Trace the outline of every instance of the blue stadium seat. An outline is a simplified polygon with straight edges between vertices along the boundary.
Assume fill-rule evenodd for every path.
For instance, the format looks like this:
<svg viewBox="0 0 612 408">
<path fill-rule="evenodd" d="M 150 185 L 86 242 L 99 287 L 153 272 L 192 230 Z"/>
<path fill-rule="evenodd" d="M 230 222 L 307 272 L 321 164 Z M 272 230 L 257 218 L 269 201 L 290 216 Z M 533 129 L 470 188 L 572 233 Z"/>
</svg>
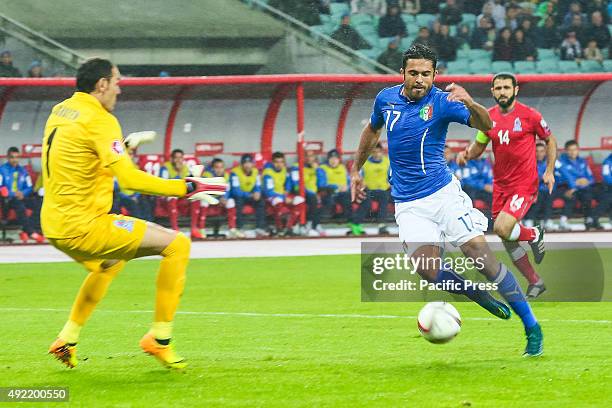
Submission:
<svg viewBox="0 0 612 408">
<path fill-rule="evenodd" d="M 416 38 L 416 36 L 406 36 L 408 37 L 403 37 L 401 40 L 400 47 L 402 51 L 404 51 L 408 49 L 412 44 Z"/>
<path fill-rule="evenodd" d="M 379 43 L 379 38 L 377 33 L 375 31 L 374 33 L 366 34 L 368 35 L 361 34 L 364 39 L 365 40 L 373 47 L 378 47 Z"/>
<path fill-rule="evenodd" d="M 401 16 L 402 19 L 406 25 L 407 26 L 416 24 L 416 19 L 413 15 L 404 13 L 402 13 Z"/>
<path fill-rule="evenodd" d="M 541 60 L 548 59 L 557 58 L 553 49 L 539 48 L 537 50 L 538 55 L 538 59 Z"/>
<path fill-rule="evenodd" d="M 491 65 L 492 70 L 494 73 L 503 72 L 511 72 L 513 71 L 513 67 L 511 63 L 507 61 L 493 61 Z"/>
<path fill-rule="evenodd" d="M 377 46 L 379 48 L 383 50 L 386 50 L 388 46 L 388 45 L 392 40 L 396 40 L 398 38 L 396 37 L 379 37 L 379 42 Z"/>
<path fill-rule="evenodd" d="M 351 17 L 351 25 L 354 27 L 362 25 L 369 25 L 373 27 L 375 27 L 374 21 L 372 17 L 372 16 L 365 14 L 353 14 Z"/>
<path fill-rule="evenodd" d="M 420 27 L 416 24 L 410 24 L 408 25 L 407 26 L 407 31 L 408 35 L 417 35 Z"/>
<path fill-rule="evenodd" d="M 470 72 L 474 74 L 488 74 L 493 72 L 490 60 L 482 59 L 479 60 L 475 60 L 470 62 L 469 64 Z"/>
<path fill-rule="evenodd" d="M 329 25 L 323 24 L 325 25 L 320 25 L 312 26 L 310 27 L 312 31 L 316 34 L 324 34 L 330 36 L 333 32 L 333 27 Z"/>
<path fill-rule="evenodd" d="M 471 61 L 484 60 L 491 60 L 491 55 L 492 55 L 491 51 L 489 51 L 482 49 L 470 49 L 468 52 L 468 57 Z"/>
<path fill-rule="evenodd" d="M 368 25 L 360 25 L 354 27 L 357 32 L 363 37 L 370 36 L 378 36 L 377 32 L 375 28 L 375 27 Z"/>
<path fill-rule="evenodd" d="M 466 48 L 459 48 L 457 52 L 457 58 L 460 59 L 464 59 L 469 60 L 469 54 L 470 50 L 469 48 L 465 49 Z"/>
<path fill-rule="evenodd" d="M 469 74 L 470 72 L 469 62 L 466 60 L 458 60 L 456 61 L 452 61 L 448 62 L 447 68 L 449 74 Z"/>
<path fill-rule="evenodd" d="M 602 65 L 597 61 L 591 60 L 582 60 L 581 64 L 580 65 L 581 72 L 588 73 L 596 72 L 600 72 L 604 71 L 604 69 Z"/>
<path fill-rule="evenodd" d="M 476 15 L 469 13 L 463 13 L 462 16 L 462 23 L 468 24 L 472 29 L 475 25 L 475 24 L 477 17 Z"/>
<path fill-rule="evenodd" d="M 374 59 L 372 60 L 377 60 L 377 59 L 381 53 L 382 53 L 380 49 L 365 49 L 363 50 L 358 50 L 357 53 L 367 58 Z"/>
<path fill-rule="evenodd" d="M 516 73 L 521 74 L 532 74 L 537 73 L 535 61 L 517 61 L 515 62 L 514 63 L 514 69 Z"/>
<path fill-rule="evenodd" d="M 563 73 L 579 73 L 580 71 L 580 66 L 574 61 L 559 61 L 559 68 L 562 74 Z"/>
<path fill-rule="evenodd" d="M 332 16 L 341 16 L 346 13 L 350 13 L 350 9 L 347 3 L 330 3 L 330 11 Z"/>
<path fill-rule="evenodd" d="M 612 59 L 606 59 L 608 60 L 604 60 L 603 65 L 604 68 L 606 72 L 612 72 Z"/>
<path fill-rule="evenodd" d="M 538 72 L 543 74 L 554 73 L 558 73 L 560 72 L 559 63 L 556 59 L 546 59 L 544 60 L 538 61 L 536 64 L 536 68 Z"/>
<path fill-rule="evenodd" d="M 418 26 L 421 27 L 423 26 L 428 27 L 437 17 L 438 16 L 431 14 L 423 13 L 421 14 L 417 14 L 416 17 L 416 21 Z"/>
</svg>

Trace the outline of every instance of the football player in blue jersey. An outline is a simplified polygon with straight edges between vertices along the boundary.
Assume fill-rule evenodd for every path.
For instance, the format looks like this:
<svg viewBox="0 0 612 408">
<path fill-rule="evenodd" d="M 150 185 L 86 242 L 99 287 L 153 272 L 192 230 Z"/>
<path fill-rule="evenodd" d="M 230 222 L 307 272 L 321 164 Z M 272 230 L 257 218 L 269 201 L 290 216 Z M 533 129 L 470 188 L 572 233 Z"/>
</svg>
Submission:
<svg viewBox="0 0 612 408">
<path fill-rule="evenodd" d="M 454 293 L 465 295 L 499 318 L 508 319 L 511 313 L 507 305 L 496 299 L 488 292 L 466 284 L 464 278 L 440 262 L 429 262 L 441 258 L 445 240 L 460 248 L 465 255 L 475 261 L 477 268 L 494 286 L 522 321 L 525 328 L 527 343 L 524 356 L 537 356 L 543 353 L 543 338 L 541 329 L 516 279 L 506 266 L 498 261 L 483 236 L 488 224 L 483 214 L 472 206 L 472 201 L 462 190 L 459 182 L 451 173 L 443 156 L 448 126 L 452 121 L 487 132 L 493 125 L 486 108 L 474 101 L 464 88 L 454 83 L 447 86 L 445 92 L 433 85 L 436 74 L 437 55 L 425 45 L 415 44 L 405 52 L 401 72 L 404 83 L 383 90 L 377 95 L 370 120 L 363 130 L 351 174 L 351 188 L 353 201 L 363 200 L 365 192 L 364 183 L 359 171 L 378 142 L 383 126 L 387 134 L 391 173 L 392 197 L 395 202 L 395 215 L 401 241 L 411 259 L 420 258 L 428 261 L 419 263 L 417 271 L 423 278 Z"/>
</svg>

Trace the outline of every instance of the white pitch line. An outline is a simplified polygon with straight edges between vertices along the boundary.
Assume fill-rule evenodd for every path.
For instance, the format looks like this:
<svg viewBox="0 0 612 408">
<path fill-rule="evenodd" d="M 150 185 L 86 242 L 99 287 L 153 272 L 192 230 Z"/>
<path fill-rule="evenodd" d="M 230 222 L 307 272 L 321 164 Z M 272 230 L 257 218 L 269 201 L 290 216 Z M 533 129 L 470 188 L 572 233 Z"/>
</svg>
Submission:
<svg viewBox="0 0 612 408">
<path fill-rule="evenodd" d="M 300 318 L 342 318 L 365 319 L 416 319 L 416 316 L 406 315 L 378 315 L 356 314 L 320 314 L 298 313 L 270 313 L 248 312 L 213 312 L 191 311 L 177 311 L 177 314 L 190 316 L 225 316 L 248 317 L 277 317 Z M 612 320 L 576 319 L 538 319 L 542 322 L 574 323 L 581 324 L 585 323 L 604 324 L 612 324 Z M 0 312 L 69 312 L 69 309 L 45 308 L 0 308 Z M 153 310 L 98 310 L 97 313 L 130 314 L 153 314 Z M 489 318 L 469 317 L 462 320 L 483 321 L 496 321 L 501 320 L 496 318 Z"/>
</svg>

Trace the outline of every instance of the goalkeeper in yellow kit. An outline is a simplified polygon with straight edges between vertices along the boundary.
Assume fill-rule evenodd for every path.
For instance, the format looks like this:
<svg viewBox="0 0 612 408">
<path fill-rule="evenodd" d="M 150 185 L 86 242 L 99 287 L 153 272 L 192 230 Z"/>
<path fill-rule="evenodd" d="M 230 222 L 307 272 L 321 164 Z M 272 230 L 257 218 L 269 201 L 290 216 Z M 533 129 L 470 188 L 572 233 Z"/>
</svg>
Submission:
<svg viewBox="0 0 612 408">
<path fill-rule="evenodd" d="M 59 361 L 72 368 L 77 364 L 76 349 L 80 331 L 98 303 L 104 296 L 112 280 L 123 268 L 128 260 L 144 256 L 159 255 L 163 257 L 158 273 L 154 321 L 150 330 L 140 341 L 141 348 L 169 368 L 183 368 L 187 364 L 175 352 L 171 343 L 173 319 L 183 290 L 191 242 L 184 234 L 136 218 L 108 213 L 112 205 L 114 176 L 123 188 L 147 194 L 182 197 L 215 201 L 211 195 L 225 195 L 226 185 L 223 179 L 188 178 L 184 180 L 167 180 L 152 176 L 135 168 L 126 152 L 120 125 L 112 112 L 120 93 L 118 69 L 110 61 L 96 58 L 85 62 L 77 71 L 77 89 L 73 96 L 54 106 L 46 124 L 43 142 L 42 166 L 45 194 L 41 214 L 42 229 L 52 245 L 83 265 L 89 272 L 83 283 L 75 300 L 68 320 L 49 350 Z M 138 137 L 130 141 L 132 146 L 139 143 Z"/>
</svg>

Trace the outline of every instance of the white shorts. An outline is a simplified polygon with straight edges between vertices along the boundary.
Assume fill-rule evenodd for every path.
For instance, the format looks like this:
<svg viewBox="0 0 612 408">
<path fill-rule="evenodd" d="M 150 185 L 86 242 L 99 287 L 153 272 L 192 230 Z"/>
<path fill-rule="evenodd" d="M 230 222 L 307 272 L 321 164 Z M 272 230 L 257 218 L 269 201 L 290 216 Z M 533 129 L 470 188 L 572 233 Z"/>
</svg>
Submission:
<svg viewBox="0 0 612 408">
<path fill-rule="evenodd" d="M 440 190 L 426 197 L 409 202 L 395 203 L 395 216 L 399 229 L 400 240 L 409 248 L 414 247 L 413 243 L 420 243 L 443 246 L 446 241 L 455 246 L 462 245 L 477 236 L 483 235 L 488 226 L 488 220 L 481 212 L 473 207 L 471 199 L 461 188 L 460 182 L 453 176 L 452 181 Z"/>
</svg>

